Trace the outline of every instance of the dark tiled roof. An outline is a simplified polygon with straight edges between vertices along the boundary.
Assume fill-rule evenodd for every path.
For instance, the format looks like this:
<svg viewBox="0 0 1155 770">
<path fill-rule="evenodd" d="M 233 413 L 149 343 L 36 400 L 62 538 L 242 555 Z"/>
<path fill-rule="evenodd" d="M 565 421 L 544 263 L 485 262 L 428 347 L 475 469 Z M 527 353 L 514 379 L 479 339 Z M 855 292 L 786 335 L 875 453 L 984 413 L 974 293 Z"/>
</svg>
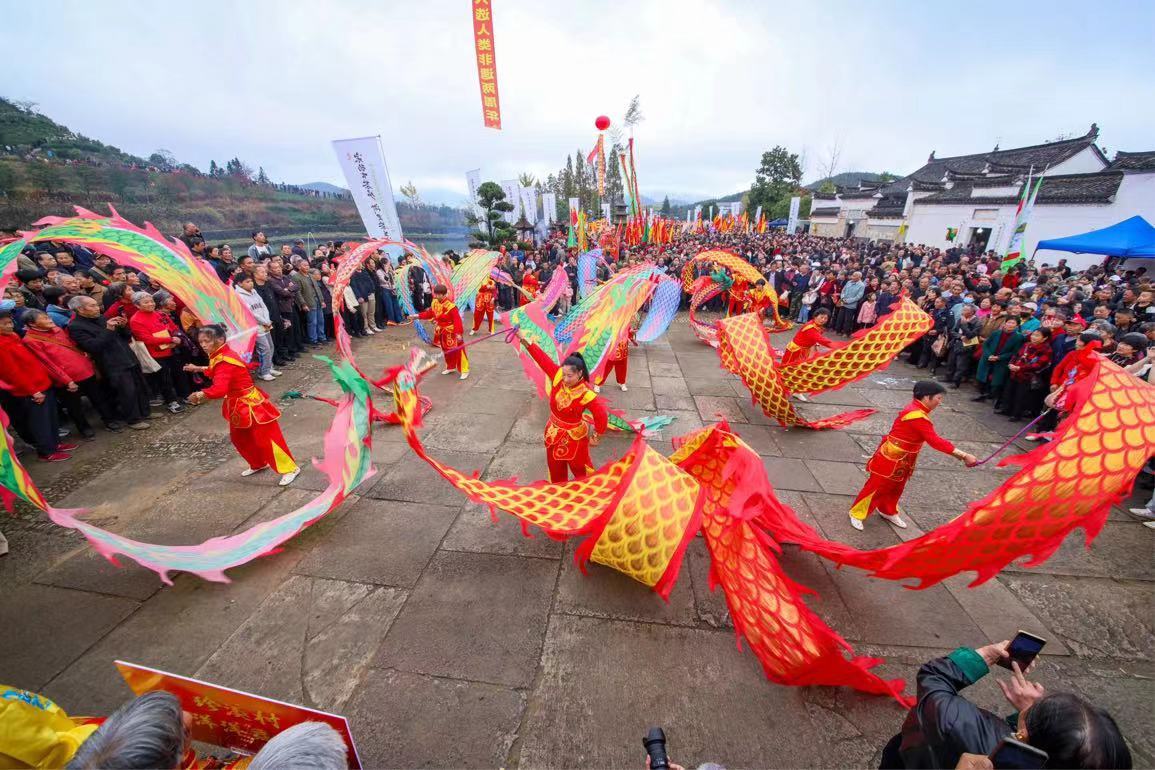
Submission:
<svg viewBox="0 0 1155 770">
<path fill-rule="evenodd" d="M 839 213 L 839 207 L 821 207 L 812 209 L 810 215 L 812 217 L 837 217 Z"/>
<path fill-rule="evenodd" d="M 931 159 L 921 168 L 911 174 L 910 178 L 918 182 L 934 184 L 941 181 L 946 172 L 957 175 L 981 175 L 988 164 L 993 171 L 1027 171 L 1032 165 L 1037 170 L 1056 165 L 1074 156 L 1088 147 L 1093 147 L 1098 152 L 1094 144 L 1098 134 L 1097 126 L 1093 126 L 1091 131 L 1081 137 L 1019 148 L 966 155 Z"/>
<path fill-rule="evenodd" d="M 829 193 L 819 192 L 815 191 L 812 195 L 813 200 L 834 200 L 837 193 Z"/>
<path fill-rule="evenodd" d="M 842 193 L 841 198 L 845 200 L 850 199 L 854 199 L 859 200 L 872 198 L 880 192 L 876 189 L 872 189 L 870 190 L 855 190 Z"/>
<path fill-rule="evenodd" d="M 1139 152 L 1120 152 L 1116 153 L 1115 158 L 1108 167 L 1109 170 L 1136 171 L 1155 171 L 1155 151 Z"/>
<path fill-rule="evenodd" d="M 867 214 L 870 219 L 894 219 L 903 217 L 904 207 L 889 207 L 891 206 L 884 207 L 876 206 L 868 211 Z"/>
<path fill-rule="evenodd" d="M 1110 203 L 1117 191 L 1124 175 L 1121 171 L 1105 171 L 1100 173 L 1051 176 L 1045 178 L 1037 201 L 1038 205 L 1080 203 Z M 973 184 L 967 182 L 958 182 L 950 189 L 941 191 L 919 199 L 918 204 L 973 204 L 977 206 L 994 204 L 1015 203 L 1019 200 L 1019 195 L 990 197 L 972 197 Z"/>
</svg>

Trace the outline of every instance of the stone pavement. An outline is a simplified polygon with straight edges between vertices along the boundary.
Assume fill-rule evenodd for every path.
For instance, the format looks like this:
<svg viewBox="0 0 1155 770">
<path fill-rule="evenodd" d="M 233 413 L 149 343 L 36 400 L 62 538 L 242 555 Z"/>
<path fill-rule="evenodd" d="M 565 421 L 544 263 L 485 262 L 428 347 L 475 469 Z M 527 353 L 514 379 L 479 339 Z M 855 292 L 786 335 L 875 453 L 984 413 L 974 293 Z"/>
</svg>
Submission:
<svg viewBox="0 0 1155 770">
<path fill-rule="evenodd" d="M 665 726 L 674 760 L 689 766 L 712 759 L 729 767 L 876 766 L 880 749 L 904 717 L 894 702 L 844 689 L 783 687 L 767 683 L 754 656 L 738 649 L 721 594 L 708 589 L 708 557 L 700 539 L 693 543 L 669 603 L 621 575 L 592 564 L 584 577 L 573 562 L 573 545 L 522 535 L 516 521 L 469 504 L 409 451 L 396 427 L 375 430 L 373 455 L 379 473 L 340 509 L 288 543 L 284 551 L 230 572 L 230 585 L 179 575 L 171 588 L 137 566 L 114 567 L 92 552 L 81 537 L 27 510 L 2 523 L 13 553 L 0 561 L 0 682 L 44 692 L 73 713 L 106 714 L 130 696 L 111 663 L 119 658 L 347 715 L 368 767 L 643 767 L 642 735 L 651 724 Z M 1079 533 L 1039 569 L 1012 568 L 975 590 L 963 576 L 922 592 L 834 567 L 787 545 L 782 560 L 789 575 L 817 592 L 810 605 L 861 654 L 885 657 L 880 674 L 912 680 L 919 664 L 960 644 L 977 645 L 1028 630 L 1050 639 L 1036 677 L 1049 689 L 1074 689 L 1113 711 L 1131 743 L 1138 767 L 1155 763 L 1155 742 L 1149 730 L 1153 694 L 1152 554 L 1155 534 L 1115 509 L 1091 551 L 1084 550 Z M 780 498 L 828 536 L 866 548 L 894 544 L 899 535 L 879 519 L 857 534 L 846 525 L 846 511 L 864 476 L 863 464 L 909 393 L 915 371 L 900 364 L 801 409 L 812 416 L 872 405 L 880 414 L 839 432 L 786 431 L 771 425 L 679 316 L 666 339 L 631 351 L 629 393 L 607 388 L 607 397 L 634 414 L 672 414 L 679 419 L 655 447 L 670 453 L 669 437 L 724 416 L 760 454 Z M 93 522 L 140 539 L 188 545 L 291 511 L 324 486 L 320 474 L 310 467 L 290 489 L 280 489 L 268 473 L 243 480 L 217 407 L 159 419 L 150 433 L 103 434 L 68 463 L 31 466 L 34 476 L 57 506 L 94 506 Z M 423 436 L 432 453 L 460 469 L 530 480 L 546 474 L 540 436 L 547 412 L 499 339 L 472 348 L 474 374 L 467 382 L 433 375 L 423 389 L 436 403 Z M 906 538 L 945 523 L 1008 476 L 998 468 L 969 471 L 928 449 L 904 500 L 913 524 Z M 965 390 L 951 393 L 934 420 L 943 433 L 982 457 L 1015 431 Z M 317 455 L 333 410 L 317 401 L 292 401 L 285 407 L 284 430 L 299 461 Z M 359 359 L 368 372 L 400 361 L 415 335 L 407 328 L 358 341 Z M 270 390 L 274 397 L 291 388 L 333 394 L 320 363 L 300 363 Z M 972 696 L 986 707 L 1008 710 L 990 676 Z M 613 436 L 594 451 L 599 464 L 622 452 L 628 440 Z"/>
</svg>

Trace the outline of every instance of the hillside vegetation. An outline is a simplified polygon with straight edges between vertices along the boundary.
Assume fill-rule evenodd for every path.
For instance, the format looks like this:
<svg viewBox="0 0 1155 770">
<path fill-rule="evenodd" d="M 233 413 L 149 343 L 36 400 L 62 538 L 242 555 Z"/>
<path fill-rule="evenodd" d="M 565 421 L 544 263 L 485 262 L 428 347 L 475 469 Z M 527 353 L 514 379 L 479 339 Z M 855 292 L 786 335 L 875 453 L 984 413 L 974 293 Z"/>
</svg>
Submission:
<svg viewBox="0 0 1155 770">
<path fill-rule="evenodd" d="M 345 195 L 270 182 L 262 169 L 256 174 L 237 157 L 220 167 L 213 163 L 208 174 L 160 149 L 146 160 L 77 133 L 36 112 L 33 106 L 0 99 L 0 230 L 25 229 L 44 215 L 68 215 L 75 204 L 103 214 L 110 203 L 131 222 L 153 221 L 163 232 L 178 232 L 183 222 L 194 221 L 204 232 L 269 228 L 288 231 L 362 231 L 362 225 L 352 201 Z M 462 210 L 446 206 L 426 206 L 397 203 L 403 229 L 425 233 L 465 231 Z"/>
</svg>

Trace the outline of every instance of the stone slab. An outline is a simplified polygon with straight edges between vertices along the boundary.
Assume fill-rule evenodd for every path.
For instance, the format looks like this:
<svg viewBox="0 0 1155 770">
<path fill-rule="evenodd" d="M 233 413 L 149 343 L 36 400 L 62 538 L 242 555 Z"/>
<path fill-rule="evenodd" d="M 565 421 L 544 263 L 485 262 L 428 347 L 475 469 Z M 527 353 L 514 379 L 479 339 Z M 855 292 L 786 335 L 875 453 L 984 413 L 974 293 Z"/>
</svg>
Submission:
<svg viewBox="0 0 1155 770">
<path fill-rule="evenodd" d="M 652 389 L 656 395 L 688 397 L 691 395 L 686 382 L 679 373 L 679 376 L 673 377 L 663 377 L 651 376 Z"/>
<path fill-rule="evenodd" d="M 377 655 L 374 666 L 523 688 L 534 679 L 559 566 L 553 560 L 441 551 L 431 561 Z"/>
<path fill-rule="evenodd" d="M 414 586 L 458 513 L 458 508 L 362 498 L 346 511 L 328 534 L 324 548 L 312 551 L 296 568 L 298 574 L 381 585 L 409 588 Z"/>
<path fill-rule="evenodd" d="M 515 739 L 524 706 L 524 695 L 512 689 L 489 684 L 433 677 L 393 670 L 371 670 L 360 684 L 343 713 L 350 721 L 364 767 L 445 768 L 492 768 L 505 766 L 509 750 Z"/>
<path fill-rule="evenodd" d="M 786 457 L 835 461 L 840 462 L 863 463 L 873 451 L 873 446 L 869 453 L 865 452 L 853 435 L 841 430 L 822 430 L 818 431 L 801 429 L 787 430 L 776 428 L 770 431 L 775 442 L 779 446 L 781 456 Z M 877 443 L 875 437 L 869 438 Z"/>
<path fill-rule="evenodd" d="M 0 635 L 0 681 L 33 691 L 41 691 L 47 683 L 138 608 L 139 604 L 128 599 L 41 585 L 24 585 L 0 591 L 0 616 L 4 630 Z"/>
<path fill-rule="evenodd" d="M 1150 583 L 1022 574 L 1000 576 L 1000 581 L 1049 627 L 1057 631 L 1074 654 L 1081 657 L 1118 658 L 1149 661 L 1155 658 L 1150 642 L 1155 636 L 1152 609 L 1152 594 Z"/>
<path fill-rule="evenodd" d="M 284 582 L 198 670 L 195 678 L 285 701 L 307 705 L 327 711 L 340 711 L 350 696 L 408 595 L 405 591 L 351 582 L 296 576 Z"/>
<path fill-rule="evenodd" d="M 694 400 L 703 423 L 711 423 L 725 420 L 732 424 L 742 424 L 750 422 L 743 412 L 738 399 L 733 397 L 695 395 Z"/>
<path fill-rule="evenodd" d="M 444 412 L 440 414 L 436 426 L 422 436 L 422 443 L 434 454 L 433 450 L 459 450 L 466 447 L 470 452 L 491 452 L 497 449 L 505 440 L 516 419 L 515 413 L 498 414 L 474 413 L 471 410 L 461 412 Z"/>
<path fill-rule="evenodd" d="M 731 632 L 558 615 L 551 620 L 544 652 L 542 677 L 531 694 L 517 764 L 526 767 L 580 768 L 641 766 L 640 737 L 653 725 L 660 724 L 666 732 L 672 761 L 693 766 L 706 760 L 728 767 L 797 766 L 799 756 L 813 756 L 812 746 L 822 741 L 809 720 L 799 689 L 774 686 L 765 680 L 754 657 L 737 649 Z"/>
<path fill-rule="evenodd" d="M 421 458 L 412 453 L 408 453 L 390 468 L 382 470 L 378 482 L 360 490 L 365 497 L 452 506 L 461 505 L 462 495 Z M 468 474 L 477 471 L 484 471 L 492 459 L 492 455 L 485 453 L 438 450 L 429 453 L 441 462 Z"/>
<path fill-rule="evenodd" d="M 693 588 L 685 568 L 672 589 L 668 603 L 650 588 L 615 570 L 593 563 L 586 564 L 586 575 L 573 558 L 572 544 L 562 561 L 555 611 L 586 616 L 682 625 L 696 625 Z"/>
<path fill-rule="evenodd" d="M 550 538 L 539 529 L 531 527 L 528 536 L 523 532 L 520 519 L 500 511 L 495 522 L 486 506 L 470 503 L 461 510 L 442 543 L 441 548 L 447 550 L 522 556 L 557 559 L 561 557 L 564 547 L 563 543 Z"/>
<path fill-rule="evenodd" d="M 762 461 L 766 471 L 768 479 L 775 489 L 780 489 L 810 492 L 821 491 L 821 486 L 802 460 L 796 459 L 776 457 L 761 457 Z"/>
<path fill-rule="evenodd" d="M 860 466 L 853 463 L 808 459 L 803 461 L 821 487 L 823 492 L 831 494 L 856 496 L 861 489 L 866 480 L 867 476 Z"/>
<path fill-rule="evenodd" d="M 301 555 L 297 552 L 286 551 L 229 571 L 230 583 L 211 583 L 190 575 L 177 575 L 173 586 L 164 589 L 87 651 L 43 690 L 45 694 L 79 714 L 110 714 L 131 695 L 113 664 L 114 660 L 121 659 L 187 676 L 192 674 L 249 616 L 286 577 Z M 10 683 L 24 686 L 22 678 Z"/>
</svg>

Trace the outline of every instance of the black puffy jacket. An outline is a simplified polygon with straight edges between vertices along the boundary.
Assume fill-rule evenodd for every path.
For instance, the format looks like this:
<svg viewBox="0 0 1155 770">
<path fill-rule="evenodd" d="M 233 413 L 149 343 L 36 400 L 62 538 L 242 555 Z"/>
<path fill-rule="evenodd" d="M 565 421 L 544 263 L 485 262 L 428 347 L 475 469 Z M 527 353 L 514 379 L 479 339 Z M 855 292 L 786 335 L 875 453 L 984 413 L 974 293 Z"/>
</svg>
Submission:
<svg viewBox="0 0 1155 770">
<path fill-rule="evenodd" d="M 990 755 L 1001 739 L 1013 732 L 1008 720 L 976 706 L 959 693 L 990 671 L 985 662 L 973 649 L 959 648 L 946 657 L 934 659 L 921 667 L 917 676 L 917 704 L 908 715 L 902 727 L 900 753 L 906 768 L 955 768 L 961 753 Z"/>
</svg>

